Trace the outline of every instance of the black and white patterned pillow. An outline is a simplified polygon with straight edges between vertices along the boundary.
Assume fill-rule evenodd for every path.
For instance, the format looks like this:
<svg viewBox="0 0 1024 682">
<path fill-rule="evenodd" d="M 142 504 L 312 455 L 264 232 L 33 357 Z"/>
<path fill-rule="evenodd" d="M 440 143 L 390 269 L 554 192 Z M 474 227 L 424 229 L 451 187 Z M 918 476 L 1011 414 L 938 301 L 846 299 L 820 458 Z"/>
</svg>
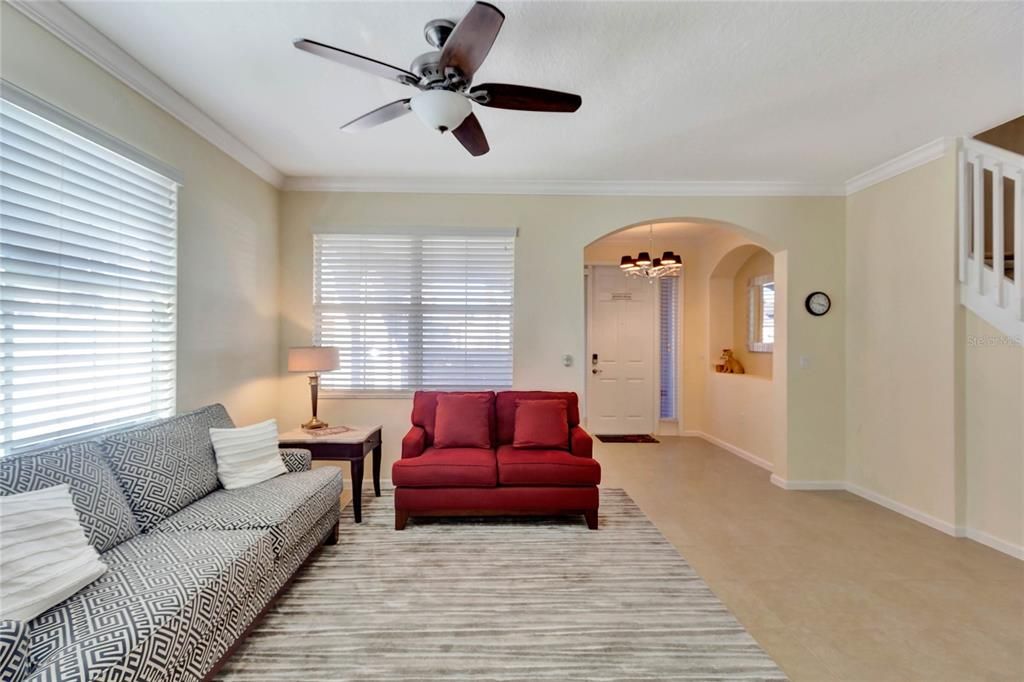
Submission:
<svg viewBox="0 0 1024 682">
<path fill-rule="evenodd" d="M 11 495 L 67 484 L 77 513 L 88 540 L 98 551 L 102 553 L 139 534 L 140 530 L 127 500 L 112 471 L 104 460 L 97 442 L 86 441 L 46 450 L 21 453 L 0 458 L 0 494 Z"/>
<path fill-rule="evenodd" d="M 28 624 L 23 621 L 11 620 L 1 620 L 0 625 L 0 682 L 18 682 L 32 670 L 28 654 L 30 640 Z"/>
<path fill-rule="evenodd" d="M 125 493 L 141 529 L 147 531 L 163 519 L 219 488 L 215 456 L 209 433 L 210 427 L 229 428 L 234 426 L 224 407 L 218 403 L 188 413 L 111 435 L 101 441 L 101 447 L 106 458 Z"/>
<path fill-rule="evenodd" d="M 311 469 L 311 453 L 309 450 L 296 448 L 281 448 L 280 453 L 281 457 L 287 469 L 291 472 L 299 472 Z"/>
</svg>

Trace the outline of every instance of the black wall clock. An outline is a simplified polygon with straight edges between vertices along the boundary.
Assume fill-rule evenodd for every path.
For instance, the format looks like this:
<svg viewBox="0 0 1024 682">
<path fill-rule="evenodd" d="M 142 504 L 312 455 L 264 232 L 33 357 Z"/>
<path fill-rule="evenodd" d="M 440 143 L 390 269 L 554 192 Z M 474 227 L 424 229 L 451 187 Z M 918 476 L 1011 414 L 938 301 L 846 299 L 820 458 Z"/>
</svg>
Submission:
<svg viewBox="0 0 1024 682">
<path fill-rule="evenodd" d="M 815 316 L 822 316 L 829 312 L 831 305 L 830 297 L 824 292 L 816 291 L 808 295 L 805 300 L 805 307 L 808 313 Z"/>
</svg>

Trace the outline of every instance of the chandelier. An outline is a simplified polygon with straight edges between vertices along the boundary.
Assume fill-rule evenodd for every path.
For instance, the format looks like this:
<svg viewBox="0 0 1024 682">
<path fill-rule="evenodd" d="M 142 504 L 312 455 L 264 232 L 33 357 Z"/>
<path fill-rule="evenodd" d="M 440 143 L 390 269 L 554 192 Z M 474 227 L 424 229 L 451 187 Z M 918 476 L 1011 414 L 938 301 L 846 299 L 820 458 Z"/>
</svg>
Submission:
<svg viewBox="0 0 1024 682">
<path fill-rule="evenodd" d="M 628 255 L 622 256 L 619 267 L 628 276 L 647 279 L 651 281 L 668 276 L 677 276 L 682 266 L 681 259 L 670 250 L 664 252 L 660 258 L 651 258 L 650 253 L 655 251 L 653 247 L 653 223 L 649 227 L 649 251 L 641 251 L 635 258 Z"/>
</svg>

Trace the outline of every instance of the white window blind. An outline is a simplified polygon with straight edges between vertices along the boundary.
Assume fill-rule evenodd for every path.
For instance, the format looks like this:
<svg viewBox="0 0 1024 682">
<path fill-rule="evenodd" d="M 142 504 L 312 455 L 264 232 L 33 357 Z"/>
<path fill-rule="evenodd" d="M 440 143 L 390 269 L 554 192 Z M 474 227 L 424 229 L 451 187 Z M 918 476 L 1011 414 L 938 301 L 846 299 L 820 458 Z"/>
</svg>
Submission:
<svg viewBox="0 0 1024 682">
<path fill-rule="evenodd" d="M 512 346 L 514 286 L 514 230 L 455 230 L 431 231 L 423 229 L 399 233 L 366 232 L 319 234 L 314 236 L 314 303 L 315 317 L 314 344 L 338 348 L 340 369 L 322 376 L 321 389 L 327 393 L 366 395 L 396 394 L 421 389 L 501 389 L 512 385 Z"/>
<path fill-rule="evenodd" d="M 749 284 L 748 337 L 748 350 L 755 352 L 772 352 L 774 341 L 775 295 L 774 283 L 771 275 L 762 275 L 751 279 Z"/>
<path fill-rule="evenodd" d="M 88 436 L 126 424 L 172 414 L 175 407 L 175 346 L 177 182 L 77 133 L 88 133 L 92 128 L 55 109 L 47 116 L 47 105 L 37 102 L 34 113 L 25 107 L 31 99 L 5 85 L 0 105 L 0 455 Z"/>
<path fill-rule="evenodd" d="M 660 399 L 660 418 L 666 420 L 677 419 L 676 391 L 677 382 L 678 277 L 664 277 L 658 281 L 659 291 L 659 369 Z"/>
</svg>

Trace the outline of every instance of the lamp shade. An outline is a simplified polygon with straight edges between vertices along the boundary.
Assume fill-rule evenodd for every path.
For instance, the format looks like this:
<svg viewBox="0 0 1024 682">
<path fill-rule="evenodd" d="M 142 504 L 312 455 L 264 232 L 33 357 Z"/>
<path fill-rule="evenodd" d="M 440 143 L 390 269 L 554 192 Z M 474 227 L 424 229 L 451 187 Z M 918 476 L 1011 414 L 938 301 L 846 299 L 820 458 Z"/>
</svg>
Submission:
<svg viewBox="0 0 1024 682">
<path fill-rule="evenodd" d="M 307 373 L 333 371 L 339 367 L 338 352 L 336 348 L 330 347 L 306 346 L 302 347 L 290 347 L 288 355 L 288 372 L 303 372 Z"/>
</svg>

